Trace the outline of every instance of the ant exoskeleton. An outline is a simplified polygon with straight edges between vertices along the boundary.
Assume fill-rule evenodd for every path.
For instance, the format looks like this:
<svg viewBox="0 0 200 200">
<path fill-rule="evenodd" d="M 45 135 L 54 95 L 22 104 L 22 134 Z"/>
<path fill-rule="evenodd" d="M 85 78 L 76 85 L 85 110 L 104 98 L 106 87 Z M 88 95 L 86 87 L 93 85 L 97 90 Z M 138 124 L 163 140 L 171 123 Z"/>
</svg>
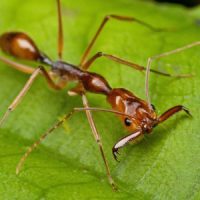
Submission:
<svg viewBox="0 0 200 200">
<path fill-rule="evenodd" d="M 69 95 L 81 95 L 84 107 L 82 108 L 73 108 L 71 112 L 58 122 L 44 134 L 40 138 L 39 140 L 32 145 L 22 157 L 16 169 L 16 173 L 18 174 L 25 160 L 32 151 L 52 132 L 61 125 L 76 112 L 85 111 L 94 137 L 98 145 L 104 162 L 109 183 L 116 189 L 115 183 L 112 178 L 106 157 L 104 153 L 101 140 L 92 117 L 91 111 L 110 112 L 118 115 L 123 124 L 130 134 L 122 138 L 113 146 L 112 151 L 115 159 L 117 160 L 117 151 L 128 143 L 137 139 L 145 134 L 151 133 L 153 128 L 179 111 L 183 110 L 190 115 L 189 111 L 184 106 L 180 105 L 175 106 L 164 112 L 161 116 L 157 116 L 154 106 L 150 102 L 148 84 L 150 71 L 164 76 L 174 76 L 170 74 L 151 69 L 150 68 L 152 60 L 172 54 L 200 44 L 199 42 L 193 43 L 175 50 L 152 57 L 148 59 L 148 63 L 146 68 L 137 64 L 125 60 L 112 55 L 100 52 L 88 59 L 88 56 L 96 40 L 107 22 L 111 19 L 130 22 L 136 22 L 152 30 L 156 31 L 159 30 L 144 22 L 131 17 L 113 15 L 109 15 L 104 18 L 99 28 L 83 54 L 81 61 L 79 66 L 68 63 L 62 61 L 63 43 L 63 37 L 62 22 L 60 0 L 57 0 L 58 18 L 58 54 L 59 60 L 54 62 L 45 54 L 41 52 L 30 37 L 26 34 L 22 32 L 6 32 L 0 36 L 0 47 L 4 52 L 17 58 L 36 61 L 51 67 L 51 71 L 47 71 L 44 67 L 40 66 L 36 69 L 23 64 L 18 63 L 4 57 L 0 56 L 1 61 L 18 70 L 27 74 L 30 74 L 30 77 L 23 88 L 8 108 L 6 112 L 0 121 L 0 127 L 10 113 L 15 109 L 29 89 L 32 84 L 38 75 L 43 75 L 51 88 L 58 90 L 63 89 L 69 81 L 77 81 L 78 85 L 69 91 Z M 140 71 L 146 71 L 146 83 L 145 85 L 147 101 L 141 99 L 137 97 L 131 92 L 122 88 L 112 88 L 105 79 L 101 75 L 87 71 L 94 61 L 100 57 L 104 57 L 108 59 L 128 66 Z M 89 105 L 85 93 L 87 92 L 101 94 L 105 95 L 107 101 L 112 107 L 112 109 L 107 109 L 91 107 Z M 190 75 L 177 75 L 176 77 L 186 77 Z M 58 82 L 53 81 L 55 77 L 60 79 Z"/>
</svg>

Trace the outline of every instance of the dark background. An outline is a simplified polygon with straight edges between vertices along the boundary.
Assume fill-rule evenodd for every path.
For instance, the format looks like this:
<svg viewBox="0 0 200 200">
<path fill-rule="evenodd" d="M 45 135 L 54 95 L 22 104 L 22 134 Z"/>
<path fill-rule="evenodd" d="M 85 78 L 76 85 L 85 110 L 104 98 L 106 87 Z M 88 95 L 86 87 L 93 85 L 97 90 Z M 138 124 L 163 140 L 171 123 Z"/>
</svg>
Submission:
<svg viewBox="0 0 200 200">
<path fill-rule="evenodd" d="M 161 2 L 167 2 L 181 4 L 187 7 L 193 7 L 198 5 L 199 3 L 200 5 L 200 0 L 156 0 L 154 1 Z"/>
</svg>

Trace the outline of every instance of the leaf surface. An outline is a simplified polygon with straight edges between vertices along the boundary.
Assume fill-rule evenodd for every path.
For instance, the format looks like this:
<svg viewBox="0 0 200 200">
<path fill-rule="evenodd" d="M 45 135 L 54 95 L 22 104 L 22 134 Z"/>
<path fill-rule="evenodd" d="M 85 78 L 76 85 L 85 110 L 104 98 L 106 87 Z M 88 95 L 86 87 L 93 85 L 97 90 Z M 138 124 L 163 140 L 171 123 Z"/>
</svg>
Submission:
<svg viewBox="0 0 200 200">
<path fill-rule="evenodd" d="M 66 90 L 58 92 L 48 88 L 44 79 L 38 77 L 23 101 L 11 115 L 0 131 L 0 195 L 2 199 L 134 199 L 200 199 L 200 167 L 199 144 L 200 138 L 199 129 L 200 75 L 199 46 L 185 51 L 153 62 L 153 68 L 174 74 L 191 73 L 196 75 L 192 78 L 183 79 L 167 78 L 152 74 L 150 78 L 150 92 L 152 101 L 160 114 L 170 107 L 175 105 L 182 104 L 190 109 L 194 119 L 189 119 L 184 113 L 180 113 L 156 128 L 151 136 L 146 137 L 143 141 L 136 145 L 131 145 L 121 150 L 120 163 L 116 163 L 112 157 L 111 150 L 116 141 L 126 133 L 116 117 L 111 114 L 95 113 L 94 117 L 103 142 L 105 152 L 109 162 L 113 177 L 121 189 L 117 192 L 113 192 L 107 181 L 103 164 L 98 148 L 94 140 L 84 113 L 78 113 L 50 136 L 28 158 L 19 176 L 15 176 L 15 168 L 19 160 L 28 147 L 59 119 L 73 108 L 82 106 L 80 97 L 69 97 Z M 189 11 L 179 6 L 161 5 L 140 1 L 120 0 L 116 1 L 112 0 L 105 1 L 91 0 L 82 1 L 62 0 L 62 6 L 65 42 L 64 59 L 74 64 L 79 64 L 81 56 L 104 16 L 108 14 L 115 14 L 133 16 L 155 26 L 168 29 L 168 31 L 158 32 L 153 32 L 135 23 L 127 23 L 112 21 L 107 24 L 90 55 L 100 51 L 115 55 L 145 66 L 147 61 L 148 57 L 168 51 L 199 40 L 199 25 L 197 21 L 199 14 L 199 9 Z M 23 31 L 29 34 L 43 51 L 53 59 L 57 59 L 57 29 L 56 6 L 55 1 L 39 1 L 31 0 L 22 2 L 18 0 L 1 0 L 0 15 L 1 33 L 8 31 Z M 113 87 L 123 87 L 128 89 L 144 99 L 144 75 L 127 67 L 111 62 L 103 58 L 96 61 L 91 70 L 104 76 Z M 28 76 L 0 63 L 0 115 L 2 116 L 8 106 L 26 82 Z M 92 94 L 88 94 L 90 105 L 97 107 L 108 107 L 104 97 Z M 33 66 L 38 67 L 33 63 L 27 63 Z"/>
</svg>

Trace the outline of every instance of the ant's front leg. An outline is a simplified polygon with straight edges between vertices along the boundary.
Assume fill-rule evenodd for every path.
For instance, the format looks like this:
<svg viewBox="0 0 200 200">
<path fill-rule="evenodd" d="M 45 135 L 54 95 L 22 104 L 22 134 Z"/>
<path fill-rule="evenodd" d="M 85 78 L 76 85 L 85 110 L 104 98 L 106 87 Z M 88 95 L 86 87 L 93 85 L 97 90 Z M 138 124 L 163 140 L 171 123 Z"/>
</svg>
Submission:
<svg viewBox="0 0 200 200">
<path fill-rule="evenodd" d="M 107 175 L 108 180 L 113 189 L 113 190 L 117 190 L 117 187 L 111 175 L 110 168 L 103 149 L 103 145 L 99 134 L 98 132 L 92 116 L 92 112 L 91 114 L 90 110 L 86 110 L 86 115 L 90 126 L 94 137 L 96 142 L 98 146 L 103 160 Z M 88 100 L 87 99 L 84 93 L 82 94 L 82 98 L 83 104 L 85 109 L 89 108 Z"/>
</svg>

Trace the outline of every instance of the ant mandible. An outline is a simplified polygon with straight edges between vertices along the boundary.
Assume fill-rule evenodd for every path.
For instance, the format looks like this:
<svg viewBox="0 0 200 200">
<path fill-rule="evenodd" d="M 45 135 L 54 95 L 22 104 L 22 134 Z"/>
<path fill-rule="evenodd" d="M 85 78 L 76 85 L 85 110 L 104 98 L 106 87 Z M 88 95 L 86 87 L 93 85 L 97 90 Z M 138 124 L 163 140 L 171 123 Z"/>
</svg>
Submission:
<svg viewBox="0 0 200 200">
<path fill-rule="evenodd" d="M 154 106 L 150 102 L 148 81 L 149 83 L 149 75 L 150 71 L 157 74 L 170 77 L 174 75 L 150 69 L 151 62 L 155 59 L 170 55 L 184 50 L 200 44 L 199 41 L 172 51 L 149 58 L 148 63 L 146 68 L 137 64 L 133 63 L 112 55 L 100 52 L 88 59 L 89 54 L 94 44 L 105 25 L 110 19 L 128 22 L 136 22 L 154 31 L 158 31 L 159 30 L 144 22 L 132 17 L 113 15 L 109 15 L 104 18 L 99 28 L 86 49 L 83 55 L 79 66 L 62 61 L 63 45 L 63 34 L 61 10 L 60 0 L 57 0 L 58 20 L 58 61 L 52 61 L 47 55 L 40 51 L 31 38 L 26 34 L 22 32 L 9 32 L 3 33 L 0 37 L 0 47 L 2 51 L 17 58 L 31 60 L 50 66 L 52 70 L 48 71 L 41 65 L 37 68 L 33 68 L 13 61 L 7 58 L 0 56 L 1 61 L 22 72 L 30 75 L 30 77 L 23 88 L 10 105 L 0 121 L 0 126 L 1 126 L 10 113 L 15 109 L 29 89 L 32 84 L 38 75 L 44 76 L 50 87 L 56 90 L 64 89 L 68 81 L 76 81 L 78 82 L 77 86 L 68 92 L 69 95 L 81 95 L 84 108 L 73 108 L 69 114 L 65 115 L 63 119 L 59 121 L 44 134 L 27 151 L 20 160 L 16 168 L 16 173 L 18 174 L 24 162 L 30 153 L 51 133 L 68 119 L 76 112 L 86 111 L 87 118 L 91 128 L 94 137 L 99 147 L 100 152 L 105 165 L 108 180 L 114 189 L 116 189 L 116 185 L 111 175 L 108 163 L 105 155 L 100 137 L 92 117 L 91 111 L 108 112 L 116 114 L 130 134 L 122 138 L 113 146 L 112 151 L 115 159 L 117 160 L 117 154 L 119 149 L 126 145 L 126 144 L 135 140 L 147 133 L 148 134 L 152 132 L 152 129 L 162 122 L 163 122 L 176 113 L 183 110 L 190 115 L 189 111 L 184 106 L 180 105 L 175 106 L 169 109 L 160 116 L 157 116 Z M 140 71 L 146 71 L 145 87 L 147 100 L 146 101 L 139 98 L 129 91 L 122 88 L 112 88 L 106 80 L 105 78 L 98 74 L 87 71 L 94 61 L 100 57 L 104 57 L 110 60 L 133 68 Z M 86 96 L 86 92 L 101 94 L 106 96 L 107 102 L 111 105 L 112 109 L 107 109 L 90 107 Z M 178 75 L 174 77 L 186 77 L 190 75 Z M 54 81 L 54 77 L 58 77 L 60 81 L 56 82 Z"/>
</svg>

